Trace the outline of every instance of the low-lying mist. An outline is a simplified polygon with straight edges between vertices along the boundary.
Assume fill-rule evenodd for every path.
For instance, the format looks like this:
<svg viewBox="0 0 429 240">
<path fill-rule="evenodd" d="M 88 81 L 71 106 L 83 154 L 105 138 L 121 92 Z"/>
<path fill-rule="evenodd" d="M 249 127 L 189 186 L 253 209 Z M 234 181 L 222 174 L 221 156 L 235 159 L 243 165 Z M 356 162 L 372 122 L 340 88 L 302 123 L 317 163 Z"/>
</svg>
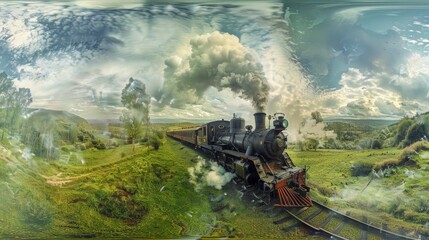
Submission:
<svg viewBox="0 0 429 240">
<path fill-rule="evenodd" d="M 195 166 L 187 169 L 190 175 L 190 182 L 195 186 L 195 190 L 198 191 L 205 186 L 210 186 L 220 190 L 235 177 L 235 174 L 228 172 L 221 166 L 214 162 L 209 161 L 199 156 L 198 155 L 198 160 Z"/>
</svg>

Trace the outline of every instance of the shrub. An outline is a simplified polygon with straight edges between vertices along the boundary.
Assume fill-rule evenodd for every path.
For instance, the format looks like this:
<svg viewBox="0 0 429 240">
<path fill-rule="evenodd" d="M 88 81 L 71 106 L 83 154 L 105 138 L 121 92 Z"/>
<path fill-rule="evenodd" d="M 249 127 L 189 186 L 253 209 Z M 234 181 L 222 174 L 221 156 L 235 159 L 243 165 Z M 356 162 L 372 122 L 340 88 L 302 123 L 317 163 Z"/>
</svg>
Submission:
<svg viewBox="0 0 429 240">
<path fill-rule="evenodd" d="M 159 139 L 164 139 L 165 137 L 165 132 L 163 131 L 156 131 L 154 132 Z"/>
<path fill-rule="evenodd" d="M 31 225 L 34 227 L 42 227 L 48 225 L 52 220 L 52 215 L 48 206 L 48 205 L 43 203 L 43 202 L 28 200 L 28 201 L 21 204 L 22 215 L 23 217 L 23 222 L 27 224 Z"/>
<path fill-rule="evenodd" d="M 64 145 L 66 146 L 62 146 L 61 149 L 62 151 L 67 152 L 71 152 L 75 151 L 76 147 L 72 145 Z"/>
<path fill-rule="evenodd" d="M 304 146 L 306 150 L 316 150 L 319 145 L 319 141 L 316 139 L 311 138 L 307 138 L 304 143 Z"/>
<path fill-rule="evenodd" d="M 401 120 L 398 126 L 397 133 L 395 139 L 395 143 L 398 144 L 404 140 L 406 136 L 408 130 L 410 126 L 415 122 L 408 118 L 405 118 Z"/>
<path fill-rule="evenodd" d="M 424 124 L 420 124 L 416 123 L 409 127 L 409 128 L 407 132 L 406 140 L 407 140 L 409 144 L 413 143 L 418 141 L 424 137 L 426 132 Z"/>
<path fill-rule="evenodd" d="M 370 172 L 371 174 L 372 169 L 372 165 L 369 163 L 356 163 L 358 164 L 353 164 L 350 169 L 351 175 L 356 177 L 357 176 L 367 176 Z"/>
<path fill-rule="evenodd" d="M 101 189 L 97 190 L 94 197 L 90 199 L 90 204 L 94 206 L 100 213 L 108 217 L 119 219 L 130 225 L 135 225 L 139 223 L 148 212 L 146 205 L 142 197 L 129 189 L 116 188 L 115 190 L 111 191 L 112 190 Z"/>
<path fill-rule="evenodd" d="M 149 137 L 148 145 L 149 143 L 149 146 L 151 146 L 156 150 L 158 150 L 161 145 L 162 145 L 162 141 L 157 135 L 153 134 Z"/>
<path fill-rule="evenodd" d="M 323 195 L 329 197 L 333 196 L 336 193 L 334 189 L 321 185 L 314 183 L 312 183 L 311 186 L 312 187 L 316 189 Z"/>
<path fill-rule="evenodd" d="M 384 169 L 388 167 L 391 167 L 399 165 L 411 165 L 416 164 L 416 162 L 412 160 L 414 156 L 418 154 L 418 151 L 425 150 L 429 150 L 429 142 L 425 141 L 419 141 L 404 149 L 397 159 L 387 159 L 379 163 L 376 163 L 373 168 L 376 170 Z"/>
<path fill-rule="evenodd" d="M 382 143 L 380 140 L 376 139 L 372 142 L 372 144 L 371 148 L 374 149 L 381 149 L 383 144 Z"/>
<path fill-rule="evenodd" d="M 381 169 L 384 169 L 388 167 L 392 167 L 398 165 L 399 162 L 398 159 L 391 158 L 389 159 L 383 160 L 382 162 L 376 163 L 374 164 L 373 168 L 376 172 L 377 171 Z"/>
</svg>

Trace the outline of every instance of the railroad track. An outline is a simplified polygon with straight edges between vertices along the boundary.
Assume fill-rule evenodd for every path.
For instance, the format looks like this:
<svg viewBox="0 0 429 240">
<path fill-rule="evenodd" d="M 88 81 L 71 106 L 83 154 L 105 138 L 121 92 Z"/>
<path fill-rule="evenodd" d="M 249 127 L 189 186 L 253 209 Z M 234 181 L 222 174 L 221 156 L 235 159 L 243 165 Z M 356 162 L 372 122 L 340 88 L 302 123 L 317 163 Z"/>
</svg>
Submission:
<svg viewBox="0 0 429 240">
<path fill-rule="evenodd" d="M 305 229 L 309 235 L 316 235 L 332 239 L 350 239 L 365 240 L 376 239 L 401 240 L 424 239 L 428 239 L 427 236 L 417 236 L 417 234 L 409 234 L 403 229 L 398 229 L 399 233 L 391 230 L 384 223 L 379 226 L 369 222 L 365 216 L 361 220 L 350 216 L 349 212 L 344 214 L 333 208 L 327 206 L 312 199 L 313 206 L 308 208 L 294 208 L 272 207 L 273 203 L 267 194 L 263 194 L 253 186 L 248 186 L 243 189 L 244 194 L 250 197 L 251 201 L 261 206 L 261 210 L 267 213 L 270 217 L 276 219 L 272 222 L 284 227 L 281 229 L 286 232 L 293 231 L 299 228 Z"/>
<path fill-rule="evenodd" d="M 289 209 L 283 208 L 284 216 L 279 219 L 274 221 L 274 224 L 281 224 L 292 219 L 295 220 L 296 224 L 307 229 L 311 234 L 315 234 L 333 239 L 357 239 L 361 240 L 372 239 L 391 239 L 404 240 L 419 239 L 416 237 L 405 236 L 405 232 L 401 233 L 396 233 L 387 229 L 387 226 L 383 225 L 380 227 L 368 223 L 366 219 L 359 220 L 348 215 L 349 213 L 344 214 L 334 209 L 328 207 L 318 202 L 313 200 L 313 207 L 300 209 Z"/>
</svg>

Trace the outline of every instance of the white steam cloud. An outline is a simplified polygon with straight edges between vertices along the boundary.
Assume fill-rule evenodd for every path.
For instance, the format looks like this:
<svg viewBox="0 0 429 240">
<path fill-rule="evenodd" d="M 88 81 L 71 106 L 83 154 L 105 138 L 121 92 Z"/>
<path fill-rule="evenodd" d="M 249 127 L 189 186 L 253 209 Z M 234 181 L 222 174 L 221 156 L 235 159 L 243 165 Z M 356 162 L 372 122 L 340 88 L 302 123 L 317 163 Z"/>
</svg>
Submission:
<svg viewBox="0 0 429 240">
<path fill-rule="evenodd" d="M 198 163 L 193 167 L 187 168 L 190 176 L 190 183 L 196 186 L 194 190 L 199 191 L 202 187 L 207 186 L 215 187 L 216 189 L 221 190 L 223 186 L 232 180 L 235 176 L 235 174 L 228 172 L 221 166 L 214 162 L 209 162 L 202 158 L 198 156 Z"/>
<path fill-rule="evenodd" d="M 323 122 L 318 122 L 317 123 L 315 119 L 306 119 L 302 122 L 302 126 L 299 129 L 299 134 L 297 139 L 295 140 L 301 141 L 306 139 L 307 138 L 311 138 L 319 140 L 328 139 L 333 138 L 331 139 L 336 139 L 337 135 L 334 131 L 330 130 L 325 130 L 326 124 Z"/>
<path fill-rule="evenodd" d="M 257 60 L 250 50 L 241 44 L 236 36 L 226 33 L 221 33 L 216 31 L 214 32 L 197 36 L 191 39 L 189 45 L 191 51 L 185 51 L 181 54 L 172 56 L 165 61 L 166 67 L 164 71 L 164 75 L 165 81 L 159 97 L 159 102 L 162 106 L 169 105 L 173 107 L 182 108 L 187 104 L 197 104 L 209 87 L 213 87 L 220 91 L 224 89 L 229 89 L 234 93 L 247 100 L 251 100 L 253 106 L 260 111 L 264 110 L 268 100 L 269 88 L 262 66 Z"/>
</svg>

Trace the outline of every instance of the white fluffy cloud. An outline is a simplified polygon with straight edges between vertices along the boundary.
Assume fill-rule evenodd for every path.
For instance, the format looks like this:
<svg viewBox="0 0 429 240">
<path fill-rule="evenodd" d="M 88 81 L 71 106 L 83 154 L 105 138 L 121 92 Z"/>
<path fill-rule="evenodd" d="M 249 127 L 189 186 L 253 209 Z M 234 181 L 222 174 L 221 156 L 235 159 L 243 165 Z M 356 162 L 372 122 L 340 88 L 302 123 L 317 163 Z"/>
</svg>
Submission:
<svg viewBox="0 0 429 240">
<path fill-rule="evenodd" d="M 423 52 L 411 54 L 405 62 L 395 61 L 395 67 L 403 64 L 400 73 L 370 71 L 358 64 L 341 75 L 338 88 L 323 91 L 308 77 L 310 69 L 304 69 L 295 55 L 296 46 L 291 40 L 291 22 L 282 18 L 281 4 L 262 3 L 231 8 L 220 5 L 181 5 L 156 4 L 146 5 L 140 3 L 124 4 L 109 2 L 101 4 L 78 1 L 71 5 L 36 3 L 27 4 L 15 3 L 0 3 L 0 45 L 2 49 L 0 71 L 6 71 L 15 78 L 18 86 L 31 88 L 34 100 L 31 107 L 44 107 L 72 111 L 88 118 L 116 118 L 121 108 L 119 99 L 121 91 L 130 77 L 141 79 L 154 97 L 158 97 L 165 82 L 165 73 L 171 70 L 176 80 L 191 76 L 195 80 L 198 73 L 205 77 L 216 71 L 227 73 L 238 73 L 240 69 L 250 69 L 263 75 L 269 88 L 267 108 L 268 113 L 285 112 L 291 124 L 289 131 L 298 130 L 302 121 L 314 111 L 320 111 L 324 117 L 334 116 L 347 117 L 398 117 L 428 111 L 429 87 L 429 58 Z M 203 88 L 197 98 L 187 102 L 180 111 L 169 106 L 153 109 L 153 118 L 206 119 L 227 118 L 237 111 L 252 124 L 253 107 L 251 101 L 236 97 L 241 94 L 215 84 Z M 217 35 L 225 40 L 224 44 L 208 44 L 210 33 L 221 31 Z M 190 40 L 197 39 L 194 46 L 224 46 L 229 51 L 213 48 L 209 51 L 191 47 Z M 363 17 L 365 11 L 359 11 L 347 20 L 354 22 Z M 219 59 L 222 54 L 229 54 L 223 64 L 213 64 L 212 59 Z M 377 65 L 378 57 L 370 55 L 373 62 L 361 64 Z M 250 55 L 247 68 L 239 64 Z M 382 55 L 382 60 L 386 62 L 394 61 L 387 57 L 392 55 Z M 350 47 L 360 47 L 355 41 L 350 40 Z M 318 49 L 327 54 L 335 54 L 329 49 Z M 387 49 L 395 49 L 395 45 L 389 41 Z M 169 102 L 178 101 L 177 97 L 169 97 Z M 334 16 L 348 18 L 344 12 Z M 382 40 L 366 44 L 373 47 Z M 425 43 L 425 38 L 420 37 L 415 41 Z M 199 82 L 195 81 L 193 87 L 198 88 Z M 373 36 L 365 31 L 364 36 Z M 178 97 L 185 92 L 176 92 Z M 392 38 L 396 41 L 398 32 Z M 314 59 L 317 66 L 323 66 Z"/>
</svg>

